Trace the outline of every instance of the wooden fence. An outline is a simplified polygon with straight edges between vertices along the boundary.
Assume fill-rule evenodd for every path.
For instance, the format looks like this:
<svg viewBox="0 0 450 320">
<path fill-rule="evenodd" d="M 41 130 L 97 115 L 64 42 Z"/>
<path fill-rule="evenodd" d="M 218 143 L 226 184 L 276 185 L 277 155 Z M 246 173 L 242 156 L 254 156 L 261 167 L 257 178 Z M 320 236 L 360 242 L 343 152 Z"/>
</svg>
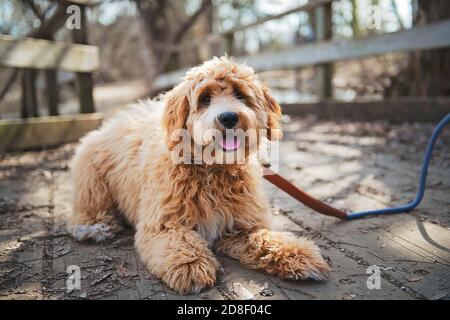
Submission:
<svg viewBox="0 0 450 320">
<path fill-rule="evenodd" d="M 257 71 L 296 69 L 313 65 L 318 71 L 318 88 L 320 104 L 316 104 L 317 109 L 313 110 L 314 105 L 287 105 L 285 109 L 294 115 L 321 110 L 320 114 L 327 114 L 332 117 L 336 116 L 335 108 L 348 111 L 338 114 L 349 114 L 352 106 L 357 104 L 327 102 L 332 96 L 333 63 L 344 60 L 362 58 L 392 52 L 402 52 L 450 47 L 450 19 L 393 33 L 373 35 L 365 37 L 337 40 L 333 38 L 332 3 L 340 0 L 315 0 L 282 13 L 260 18 L 256 21 L 247 25 L 235 27 L 221 34 L 210 34 L 200 40 L 172 46 L 165 49 L 172 53 L 194 49 L 205 44 L 210 45 L 212 53 L 219 55 L 225 53 L 236 56 L 235 35 L 268 22 L 302 12 L 308 12 L 313 19 L 315 42 L 290 47 L 274 52 L 263 52 L 250 56 L 236 57 L 237 61 L 245 61 Z M 36 72 L 45 72 L 49 115 L 58 115 L 58 91 L 57 70 L 74 72 L 77 78 L 80 106 L 80 113 L 94 113 L 94 109 L 92 72 L 99 68 L 99 57 L 98 48 L 87 44 L 86 5 L 91 5 L 94 1 L 84 0 L 69 0 L 80 6 L 82 15 L 81 28 L 73 30 L 73 43 L 59 42 L 33 38 L 16 39 L 9 36 L 0 35 L 0 65 L 17 69 L 22 71 L 22 118 L 38 117 L 36 91 Z M 87 125 L 73 125 L 77 118 L 61 118 L 61 130 L 47 130 L 62 138 L 56 140 L 52 138 L 43 139 L 41 145 L 48 145 L 72 141 L 100 123 L 100 116 L 94 115 L 90 117 L 81 117 L 79 121 L 86 121 Z M 24 123 L 26 134 L 18 134 L 17 129 L 4 140 L 10 142 L 0 145 L 0 150 L 15 150 L 17 146 L 25 147 L 22 137 L 34 142 L 28 147 L 37 147 L 40 139 L 29 139 L 34 135 L 44 134 L 47 126 L 58 126 L 59 118 L 50 118 Z M 416 104 L 404 99 L 400 104 L 404 110 L 412 110 L 408 106 L 423 106 L 427 111 L 411 120 L 433 120 L 444 112 L 450 112 L 450 99 L 433 99 L 425 101 L 418 99 Z M 153 91 L 160 91 L 168 89 L 180 81 L 186 70 L 182 68 L 175 71 L 158 75 L 153 84 Z M 392 115 L 390 108 L 395 108 L 395 100 L 388 103 L 378 102 L 360 104 L 359 109 L 366 110 L 376 118 Z M 0 138 L 10 132 L 5 121 L 0 119 Z M 68 129 L 79 130 L 78 134 L 60 134 Z M 222 44 L 219 51 L 212 49 L 216 43 Z M 16 120 L 12 125 L 17 128 L 18 124 Z M 378 111 L 371 109 L 376 107 Z M 65 137 L 70 136 L 69 141 Z"/>
<path fill-rule="evenodd" d="M 240 32 L 283 17 L 301 12 L 309 12 L 314 18 L 316 41 L 312 43 L 298 45 L 275 52 L 263 52 L 253 55 L 241 57 L 236 57 L 236 61 L 245 61 L 257 71 L 294 69 L 314 65 L 318 70 L 318 84 L 319 99 L 324 100 L 332 97 L 333 62 L 366 57 L 393 52 L 402 52 L 450 47 L 450 20 L 443 21 L 392 33 L 373 35 L 365 37 L 336 40 L 332 40 L 332 3 L 339 0 L 317 0 L 276 15 L 264 17 L 248 25 L 235 27 L 228 31 L 221 34 L 212 34 L 199 41 L 187 44 L 192 48 L 206 42 L 212 43 L 221 40 L 226 43 L 225 51 L 233 56 L 235 51 L 234 38 L 236 32 Z M 187 69 L 181 69 L 169 73 L 161 74 L 156 80 L 153 86 L 155 91 L 167 89 L 178 83 Z M 186 49 L 186 45 L 179 45 L 168 49 L 176 52 Z"/>
<path fill-rule="evenodd" d="M 76 4 L 80 10 L 81 26 L 72 31 L 73 43 L 47 40 L 34 37 L 17 38 L 6 35 L 0 35 L 0 66 L 11 68 L 21 76 L 22 97 L 21 108 L 21 117 L 25 120 L 0 120 L 0 151 L 8 151 L 54 145 L 66 142 L 75 141 L 80 137 L 100 124 L 100 116 L 96 114 L 93 96 L 93 81 L 92 74 L 99 66 L 99 52 L 98 47 L 87 45 L 86 5 L 91 5 L 93 1 L 81 0 L 70 0 L 68 4 L 64 2 L 59 3 L 54 17 L 59 15 L 59 22 L 52 21 L 59 28 L 63 25 L 67 16 L 66 9 L 70 3 Z M 88 116 L 59 116 L 58 104 L 59 105 L 58 71 L 66 71 L 75 73 L 81 114 L 93 114 Z M 37 77 L 38 71 L 44 73 L 49 117 L 40 117 L 37 96 Z"/>
<path fill-rule="evenodd" d="M 58 115 L 58 91 L 57 70 L 76 72 L 80 104 L 80 113 L 91 113 L 95 111 L 93 96 L 93 87 L 92 72 L 99 67 L 99 55 L 97 47 L 87 45 L 86 3 L 90 1 L 73 0 L 80 10 L 80 28 L 73 29 L 73 43 L 53 41 L 31 38 L 15 38 L 5 35 L 0 35 L 0 66 L 22 69 L 22 117 L 38 116 L 38 110 L 36 92 L 36 73 L 40 70 L 45 72 L 47 90 L 49 115 Z M 59 5 L 64 8 L 63 4 Z"/>
</svg>

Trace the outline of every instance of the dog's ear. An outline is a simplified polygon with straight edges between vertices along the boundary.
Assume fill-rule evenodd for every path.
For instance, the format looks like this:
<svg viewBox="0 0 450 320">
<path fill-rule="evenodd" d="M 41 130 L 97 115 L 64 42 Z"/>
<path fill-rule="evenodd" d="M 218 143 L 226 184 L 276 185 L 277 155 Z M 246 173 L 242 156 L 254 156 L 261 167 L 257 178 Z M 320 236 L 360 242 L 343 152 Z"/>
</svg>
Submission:
<svg viewBox="0 0 450 320">
<path fill-rule="evenodd" d="M 186 123 L 189 113 L 189 100 L 187 94 L 187 83 L 182 83 L 167 93 L 166 98 L 166 103 L 162 121 L 163 129 L 166 135 L 167 143 L 169 150 L 172 150 L 179 141 L 171 140 L 171 135 L 175 130 L 180 129 L 186 129 Z"/>
<path fill-rule="evenodd" d="M 280 120 L 282 115 L 280 106 L 277 102 L 271 95 L 267 87 L 263 87 L 262 89 L 264 97 L 264 107 L 268 115 L 267 123 L 268 137 L 271 140 L 278 140 L 282 138 L 282 132 L 280 128 Z"/>
</svg>

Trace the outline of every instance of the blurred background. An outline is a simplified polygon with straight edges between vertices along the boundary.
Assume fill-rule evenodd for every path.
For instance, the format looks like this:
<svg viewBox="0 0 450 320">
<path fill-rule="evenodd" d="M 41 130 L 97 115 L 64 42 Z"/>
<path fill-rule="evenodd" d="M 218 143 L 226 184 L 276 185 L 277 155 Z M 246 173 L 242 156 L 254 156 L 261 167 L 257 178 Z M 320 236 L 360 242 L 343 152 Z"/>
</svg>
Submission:
<svg viewBox="0 0 450 320">
<path fill-rule="evenodd" d="M 8 0 L 0 0 L 0 34 L 21 38 L 36 38 L 69 43 L 77 42 L 98 47 L 98 65 L 91 66 L 92 83 L 94 102 L 88 102 L 83 112 L 101 111 L 168 88 L 175 84 L 182 74 L 173 72 L 195 65 L 216 55 L 227 53 L 237 57 L 251 57 L 266 53 L 254 66 L 261 71 L 260 77 L 267 82 L 281 103 L 309 103 L 327 99 L 342 101 L 375 101 L 393 97 L 416 96 L 449 96 L 450 57 L 448 48 L 423 52 L 406 51 L 412 44 L 400 38 L 405 49 L 392 52 L 381 47 L 390 41 L 373 43 L 375 56 L 369 52 L 357 53 L 359 60 L 352 60 L 352 52 L 342 52 L 342 48 L 334 47 L 335 55 L 316 62 L 304 57 L 294 62 L 297 51 L 288 50 L 323 41 L 356 39 L 402 31 L 448 19 L 450 14 L 450 3 L 444 0 L 342 0 L 338 1 L 276 0 L 116 0 L 94 1 Z M 53 114 L 74 114 L 78 112 L 78 84 L 76 75 L 66 70 L 44 71 L 10 68 L 15 64 L 1 63 L 0 74 L 0 119 Z M 81 30 L 70 29 L 71 13 L 81 13 Z M 35 94 L 27 104 L 23 92 L 24 80 Z M 318 62 L 327 62 L 333 60 L 332 64 L 316 68 Z M 321 55 L 318 47 L 306 54 Z M 289 56 L 289 63 L 283 64 L 283 53 Z M 172 78 L 157 77 L 172 72 Z M 76 4 L 80 12 L 68 7 Z M 264 65 L 273 60 L 274 66 Z"/>
<path fill-rule="evenodd" d="M 179 82 L 187 69 L 215 56 L 228 54 L 253 67 L 284 108 L 285 115 L 315 115 L 327 119 L 350 118 L 369 120 L 436 122 L 450 109 L 450 83 L 447 78 L 450 73 L 450 1 L 439 0 L 218 0 L 0 0 L 0 150 L 9 151 L 38 148 L 75 141 L 113 113 L 140 98 L 151 97 L 169 89 Z M 28 119 L 23 123 L 13 119 Z"/>
</svg>

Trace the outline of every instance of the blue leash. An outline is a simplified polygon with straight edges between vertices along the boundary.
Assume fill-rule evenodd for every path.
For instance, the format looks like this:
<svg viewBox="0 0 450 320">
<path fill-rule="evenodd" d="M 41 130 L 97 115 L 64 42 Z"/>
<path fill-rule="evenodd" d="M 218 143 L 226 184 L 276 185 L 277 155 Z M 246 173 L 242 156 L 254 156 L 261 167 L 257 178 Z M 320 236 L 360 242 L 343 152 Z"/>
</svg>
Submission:
<svg viewBox="0 0 450 320">
<path fill-rule="evenodd" d="M 416 196 L 414 200 L 409 203 L 405 205 L 377 210 L 359 212 L 351 213 L 347 213 L 346 219 L 350 220 L 372 215 L 388 214 L 409 212 L 417 207 L 420 203 L 424 195 L 426 187 L 426 182 L 429 165 L 434 147 L 435 147 L 436 142 L 445 125 L 450 122 L 450 112 L 440 121 L 434 130 L 430 139 L 427 146 L 426 152 L 425 152 L 423 165 L 421 171 L 419 183 L 419 189 Z"/>
</svg>

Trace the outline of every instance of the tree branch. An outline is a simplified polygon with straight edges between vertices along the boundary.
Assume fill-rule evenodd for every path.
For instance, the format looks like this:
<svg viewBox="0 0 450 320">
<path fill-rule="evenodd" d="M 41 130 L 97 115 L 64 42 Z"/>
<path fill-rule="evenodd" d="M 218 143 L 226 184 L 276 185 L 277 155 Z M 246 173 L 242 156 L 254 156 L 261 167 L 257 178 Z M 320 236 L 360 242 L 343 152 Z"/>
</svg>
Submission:
<svg viewBox="0 0 450 320">
<path fill-rule="evenodd" d="M 54 14 L 47 20 L 42 23 L 40 27 L 32 31 L 28 35 L 29 37 L 47 39 L 51 38 L 55 32 L 59 29 L 65 24 L 66 18 L 67 13 L 66 12 L 68 4 L 60 2 Z"/>
<path fill-rule="evenodd" d="M 44 16 L 33 0 L 21 0 L 23 4 L 27 6 L 32 10 L 36 17 L 40 20 L 41 24 L 44 22 Z"/>
<path fill-rule="evenodd" d="M 189 20 L 184 23 L 179 29 L 175 35 L 173 39 L 172 44 L 174 44 L 182 40 L 182 39 L 185 35 L 195 23 L 197 20 L 206 9 L 212 5 L 212 1 L 210 0 L 203 0 L 201 5 L 199 9 L 191 16 L 190 16 Z"/>
</svg>

